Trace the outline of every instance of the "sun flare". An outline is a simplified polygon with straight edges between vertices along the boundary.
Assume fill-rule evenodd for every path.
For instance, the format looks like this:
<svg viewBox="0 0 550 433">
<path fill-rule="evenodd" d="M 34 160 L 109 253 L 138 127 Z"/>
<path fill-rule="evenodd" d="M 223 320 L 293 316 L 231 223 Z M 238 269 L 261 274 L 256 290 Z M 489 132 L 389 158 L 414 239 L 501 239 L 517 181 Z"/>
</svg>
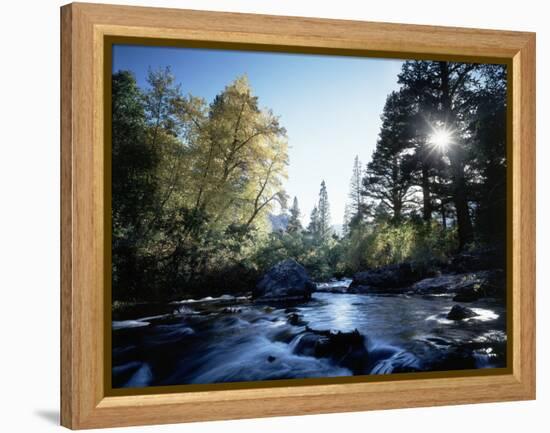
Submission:
<svg viewBox="0 0 550 433">
<path fill-rule="evenodd" d="M 448 148 L 453 142 L 452 137 L 452 133 L 445 129 L 437 129 L 431 134 L 429 142 L 433 146 L 437 148 L 442 151 Z"/>
</svg>

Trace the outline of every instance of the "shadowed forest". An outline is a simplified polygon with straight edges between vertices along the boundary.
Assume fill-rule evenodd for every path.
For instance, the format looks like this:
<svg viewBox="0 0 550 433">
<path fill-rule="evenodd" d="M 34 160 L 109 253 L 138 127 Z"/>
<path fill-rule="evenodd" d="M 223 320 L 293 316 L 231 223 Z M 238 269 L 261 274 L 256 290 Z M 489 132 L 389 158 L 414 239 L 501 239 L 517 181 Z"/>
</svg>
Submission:
<svg viewBox="0 0 550 433">
<path fill-rule="evenodd" d="M 426 267 L 447 260 L 460 251 L 504 248 L 506 229 L 506 71 L 505 66 L 423 61 L 406 61 L 398 78 L 400 89 L 388 95 L 376 149 L 370 161 L 350 160 L 350 189 L 343 226 L 332 226 L 343 217 L 331 215 L 330 201 L 321 173 L 312 173 L 312 182 L 319 182 L 318 203 L 305 226 L 302 222 L 299 197 L 291 197 L 284 187 L 289 162 L 286 132 L 275 113 L 263 108 L 246 77 L 238 77 L 210 101 L 186 93 L 168 68 L 149 71 L 147 88 L 139 88 L 131 71 L 119 71 L 112 75 L 112 185 L 113 297 L 115 301 L 171 300 L 189 296 L 213 296 L 223 294 L 245 294 L 251 291 L 263 273 L 281 260 L 292 258 L 303 265 L 315 281 L 325 281 L 373 268 L 410 261 Z"/>
</svg>

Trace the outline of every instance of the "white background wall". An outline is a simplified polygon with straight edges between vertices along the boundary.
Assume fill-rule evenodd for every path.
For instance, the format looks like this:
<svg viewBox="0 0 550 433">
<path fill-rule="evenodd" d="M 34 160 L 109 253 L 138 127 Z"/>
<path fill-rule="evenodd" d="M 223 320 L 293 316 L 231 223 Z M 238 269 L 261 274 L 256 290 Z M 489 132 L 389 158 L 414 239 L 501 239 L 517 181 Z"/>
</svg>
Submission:
<svg viewBox="0 0 550 433">
<path fill-rule="evenodd" d="M 0 431 L 56 431 L 59 406 L 59 25 L 59 6 L 63 3 L 57 0 L 13 0 L 0 3 L 1 60 L 0 73 L 0 250 L 0 401 Z M 548 190 L 550 186 L 548 110 L 548 77 L 550 49 L 547 2 L 532 0 L 513 1 L 495 0 L 416 1 L 404 0 L 369 1 L 241 0 L 170 0 L 149 1 L 118 1 L 125 4 L 348 19 L 536 31 L 538 50 L 538 177 L 538 351 L 538 401 L 296 417 L 134 428 L 127 431 L 205 433 L 238 431 L 243 433 L 365 431 L 390 432 L 484 432 L 548 431 L 550 405 L 548 332 L 550 323 L 548 286 L 550 279 L 545 269 L 550 257 L 547 244 L 550 229 L 545 220 L 549 209 Z"/>
</svg>

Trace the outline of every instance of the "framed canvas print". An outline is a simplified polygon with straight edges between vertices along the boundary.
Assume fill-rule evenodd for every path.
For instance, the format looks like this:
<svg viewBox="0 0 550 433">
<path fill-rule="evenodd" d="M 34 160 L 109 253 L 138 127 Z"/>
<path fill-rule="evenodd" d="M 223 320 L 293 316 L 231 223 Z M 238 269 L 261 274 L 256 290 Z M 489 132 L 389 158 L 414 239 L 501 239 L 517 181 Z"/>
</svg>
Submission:
<svg viewBox="0 0 550 433">
<path fill-rule="evenodd" d="M 61 8 L 62 94 L 61 156 L 62 316 L 62 423 L 70 429 L 529 399 L 535 398 L 535 36 L 527 33 L 71 3 Z"/>
</svg>

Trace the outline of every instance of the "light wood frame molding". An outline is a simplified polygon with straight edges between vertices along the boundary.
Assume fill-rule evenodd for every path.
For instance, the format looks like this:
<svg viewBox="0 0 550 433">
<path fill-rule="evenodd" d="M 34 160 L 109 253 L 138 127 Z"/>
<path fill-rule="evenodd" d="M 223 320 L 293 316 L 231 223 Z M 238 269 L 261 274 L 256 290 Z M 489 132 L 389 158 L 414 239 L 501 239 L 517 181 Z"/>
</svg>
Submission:
<svg viewBox="0 0 550 433">
<path fill-rule="evenodd" d="M 535 34 L 531 33 L 290 17 L 74 3 L 61 7 L 61 420 L 61 424 L 72 429 L 352 411 L 531 399 L 535 399 Z M 426 378 L 372 382 L 207 391 L 128 396 L 106 396 L 104 381 L 104 276 L 105 271 L 104 230 L 104 100 L 104 43 L 106 35 L 254 45 L 259 49 L 293 50 L 326 53 L 347 51 L 368 56 L 435 59 L 443 57 L 496 59 L 509 65 L 511 92 L 511 178 L 509 182 L 511 250 L 510 263 L 513 270 L 511 283 L 512 319 L 511 347 L 513 364 L 509 374 L 439 378 Z"/>
</svg>

